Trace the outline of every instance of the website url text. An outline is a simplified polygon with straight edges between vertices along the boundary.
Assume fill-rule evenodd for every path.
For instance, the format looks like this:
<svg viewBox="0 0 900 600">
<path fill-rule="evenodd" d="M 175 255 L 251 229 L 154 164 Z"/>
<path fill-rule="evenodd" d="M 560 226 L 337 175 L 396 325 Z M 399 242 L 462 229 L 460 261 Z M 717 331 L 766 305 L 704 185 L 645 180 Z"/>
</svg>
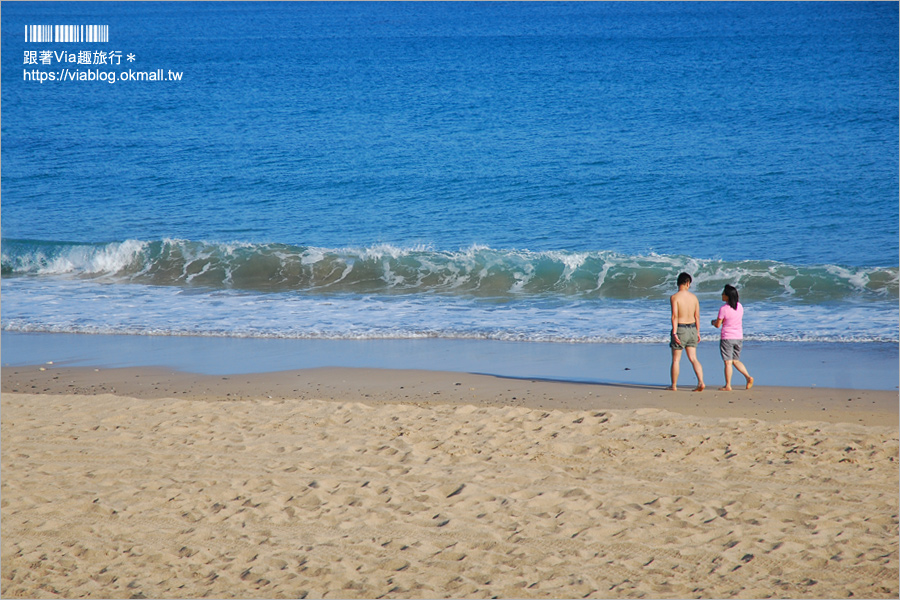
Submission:
<svg viewBox="0 0 900 600">
<path fill-rule="evenodd" d="M 97 69 L 75 70 L 65 69 L 58 71 L 43 71 L 37 69 L 23 70 L 23 81 L 36 81 L 40 83 L 49 82 L 64 82 L 101 81 L 113 84 L 117 82 L 132 82 L 147 81 L 151 82 L 164 81 L 182 81 L 183 72 L 175 72 L 171 70 L 158 69 L 154 71 L 136 71 L 129 69 L 121 72 L 113 71 L 105 71 Z"/>
</svg>

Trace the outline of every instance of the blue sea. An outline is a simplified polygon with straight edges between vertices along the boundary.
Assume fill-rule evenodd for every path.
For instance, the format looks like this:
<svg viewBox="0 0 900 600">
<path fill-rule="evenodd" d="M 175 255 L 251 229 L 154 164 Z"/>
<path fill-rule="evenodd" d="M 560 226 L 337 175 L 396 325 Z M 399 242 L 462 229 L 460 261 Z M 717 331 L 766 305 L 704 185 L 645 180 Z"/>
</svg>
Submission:
<svg viewBox="0 0 900 600">
<path fill-rule="evenodd" d="M 898 4 L 894 2 L 660 3 L 124 3 L 4 2 L 2 21 L 2 332 L 350 340 L 410 339 L 503 340 L 527 343 L 665 344 L 670 326 L 668 299 L 682 270 L 692 274 L 704 324 L 716 315 L 725 283 L 740 289 L 747 341 L 859 346 L 898 343 L 898 171 Z M 57 41 L 31 25 L 106 25 L 109 41 Z"/>
</svg>

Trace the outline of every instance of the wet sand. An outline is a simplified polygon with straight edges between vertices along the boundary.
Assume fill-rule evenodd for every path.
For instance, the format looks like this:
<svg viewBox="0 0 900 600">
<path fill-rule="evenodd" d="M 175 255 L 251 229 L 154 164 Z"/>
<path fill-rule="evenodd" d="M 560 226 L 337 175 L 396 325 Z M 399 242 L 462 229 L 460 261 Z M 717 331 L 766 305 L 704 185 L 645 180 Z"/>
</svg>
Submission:
<svg viewBox="0 0 900 600">
<path fill-rule="evenodd" d="M 674 394 L 661 385 L 584 383 L 439 371 L 343 368 L 320 368 L 264 373 L 205 375 L 160 368 L 121 368 L 117 369 L 68 367 L 47 364 L 27 367 L 5 367 L 1 374 L 3 392 L 92 395 L 109 393 L 141 399 L 192 397 L 205 400 L 228 399 L 327 400 L 375 403 L 445 403 L 569 410 L 659 408 L 687 415 L 706 417 L 735 417 L 772 420 L 809 420 L 877 425 L 898 424 L 898 395 L 895 391 L 756 386 L 750 391 L 742 390 L 743 378 L 735 374 L 735 391 L 723 392 L 711 383 L 703 393 L 690 392 L 694 385 L 693 374 L 682 374 L 682 386 Z"/>
</svg>

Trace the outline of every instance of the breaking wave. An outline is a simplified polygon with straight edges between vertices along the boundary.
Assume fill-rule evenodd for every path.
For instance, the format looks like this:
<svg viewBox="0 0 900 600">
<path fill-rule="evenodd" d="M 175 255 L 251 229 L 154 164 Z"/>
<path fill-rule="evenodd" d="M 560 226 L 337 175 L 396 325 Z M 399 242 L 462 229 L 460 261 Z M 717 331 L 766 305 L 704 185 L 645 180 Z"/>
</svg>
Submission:
<svg viewBox="0 0 900 600">
<path fill-rule="evenodd" d="M 666 255 L 630 256 L 607 251 L 532 251 L 475 246 L 455 251 L 436 250 L 426 247 L 400 248 L 389 245 L 341 249 L 279 244 L 215 243 L 170 239 L 100 243 L 70 243 L 4 239 L 2 246 L 2 276 L 57 276 L 117 283 L 277 292 L 383 294 L 432 294 L 498 298 L 537 297 L 607 298 L 619 300 L 662 299 L 672 293 L 678 273 L 685 270 L 694 276 L 694 292 L 716 298 L 725 283 L 736 285 L 746 300 L 790 300 L 813 304 L 856 300 L 895 301 L 898 297 L 898 267 L 800 266 L 774 261 L 730 261 Z"/>
</svg>

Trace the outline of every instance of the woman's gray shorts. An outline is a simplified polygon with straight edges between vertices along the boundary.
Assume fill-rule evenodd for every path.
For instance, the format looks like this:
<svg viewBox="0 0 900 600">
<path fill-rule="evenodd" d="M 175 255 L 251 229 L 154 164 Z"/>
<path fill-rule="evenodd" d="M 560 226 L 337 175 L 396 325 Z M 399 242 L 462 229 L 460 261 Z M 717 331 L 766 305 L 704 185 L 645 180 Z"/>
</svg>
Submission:
<svg viewBox="0 0 900 600">
<path fill-rule="evenodd" d="M 724 361 L 728 361 L 739 360 L 742 347 L 742 339 L 722 339 L 720 342 L 720 349 L 721 355 Z"/>
</svg>

